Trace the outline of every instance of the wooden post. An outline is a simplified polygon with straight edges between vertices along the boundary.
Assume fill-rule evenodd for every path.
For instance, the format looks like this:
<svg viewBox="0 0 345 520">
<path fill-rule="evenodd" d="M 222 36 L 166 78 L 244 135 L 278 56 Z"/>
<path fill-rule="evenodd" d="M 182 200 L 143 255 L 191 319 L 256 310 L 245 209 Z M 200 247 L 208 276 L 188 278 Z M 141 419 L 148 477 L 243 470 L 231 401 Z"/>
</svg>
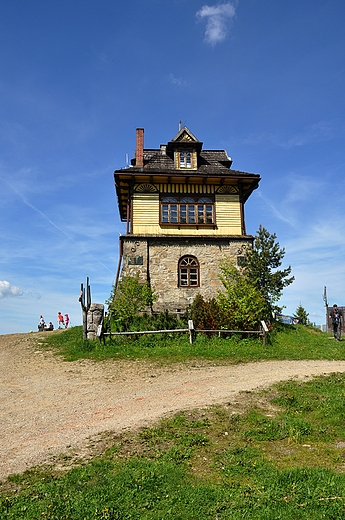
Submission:
<svg viewBox="0 0 345 520">
<path fill-rule="evenodd" d="M 261 320 L 261 323 L 263 331 L 263 344 L 266 345 L 266 340 L 267 334 L 269 331 L 269 330 L 264 320 Z"/>
<path fill-rule="evenodd" d="M 86 287 L 85 289 L 81 283 L 81 287 L 79 301 L 81 304 L 83 316 L 83 339 L 86 340 L 87 338 L 87 315 L 89 308 L 90 310 L 91 302 L 91 291 L 89 283 L 89 279 L 87 276 L 86 283 Z"/>
<path fill-rule="evenodd" d="M 192 320 L 188 320 L 189 335 L 190 339 L 190 344 L 194 343 L 193 342 L 194 329 L 194 325 Z"/>
</svg>

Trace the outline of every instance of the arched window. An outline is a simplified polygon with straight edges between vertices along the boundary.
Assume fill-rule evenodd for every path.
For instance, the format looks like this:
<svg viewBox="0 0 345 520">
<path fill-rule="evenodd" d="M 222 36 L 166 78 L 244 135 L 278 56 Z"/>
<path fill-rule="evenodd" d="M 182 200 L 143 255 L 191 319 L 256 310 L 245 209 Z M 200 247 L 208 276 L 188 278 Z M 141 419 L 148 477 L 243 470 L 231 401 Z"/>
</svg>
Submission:
<svg viewBox="0 0 345 520">
<path fill-rule="evenodd" d="M 199 287 L 200 283 L 200 279 L 199 264 L 196 258 L 192 256 L 184 256 L 179 260 L 178 269 L 178 283 L 179 287 Z"/>
</svg>

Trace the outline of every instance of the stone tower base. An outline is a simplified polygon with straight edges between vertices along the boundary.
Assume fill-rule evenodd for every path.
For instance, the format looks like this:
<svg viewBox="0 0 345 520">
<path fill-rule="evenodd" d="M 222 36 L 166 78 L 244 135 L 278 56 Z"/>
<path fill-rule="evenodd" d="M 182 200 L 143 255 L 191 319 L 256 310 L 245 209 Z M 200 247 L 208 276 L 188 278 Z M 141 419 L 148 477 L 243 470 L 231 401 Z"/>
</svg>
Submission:
<svg viewBox="0 0 345 520">
<path fill-rule="evenodd" d="M 246 246 L 251 246 L 253 242 L 253 236 L 195 237 L 125 235 L 124 235 L 120 239 L 120 251 L 122 251 L 122 267 L 121 276 L 128 275 L 134 275 L 139 272 L 141 280 L 148 281 L 158 297 L 153 307 L 153 312 L 160 312 L 167 310 L 172 313 L 179 312 L 184 312 L 193 301 L 196 295 L 201 294 L 206 300 L 213 297 L 224 287 L 219 279 L 219 264 L 225 257 L 229 257 L 239 266 L 242 259 Z M 190 255 L 196 258 L 199 264 L 199 286 L 190 288 L 178 287 L 178 262 L 184 255 Z"/>
</svg>

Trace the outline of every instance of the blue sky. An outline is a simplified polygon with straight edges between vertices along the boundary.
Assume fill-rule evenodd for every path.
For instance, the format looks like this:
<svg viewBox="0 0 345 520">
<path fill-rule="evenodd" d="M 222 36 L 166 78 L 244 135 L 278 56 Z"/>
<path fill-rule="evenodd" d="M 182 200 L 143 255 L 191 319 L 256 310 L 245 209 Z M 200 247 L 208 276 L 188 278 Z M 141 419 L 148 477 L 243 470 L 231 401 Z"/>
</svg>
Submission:
<svg viewBox="0 0 345 520">
<path fill-rule="evenodd" d="M 291 315 L 301 303 L 314 323 L 325 323 L 322 287 L 326 286 L 330 302 L 345 306 L 344 219 L 345 50 L 344 0 L 242 0 L 217 3 L 194 0 L 129 0 L 125 3 L 108 0 L 34 0 L 2 0 L 0 24 L 0 224 L 0 334 L 36 330 L 40 313 L 55 323 L 57 312 L 69 313 L 73 325 L 82 323 L 78 299 L 80 286 L 89 276 L 93 302 L 103 303 L 110 294 L 118 263 L 118 235 L 126 231 L 119 219 L 112 174 L 134 155 L 136 127 L 145 127 L 145 147 L 156 148 L 176 135 L 180 119 L 208 149 L 226 149 L 236 169 L 260 174 L 263 181 L 245 205 L 247 232 L 255 235 L 260 223 L 276 236 L 286 251 L 283 267 L 291 264 L 295 281 L 284 293 L 281 303 Z"/>
</svg>

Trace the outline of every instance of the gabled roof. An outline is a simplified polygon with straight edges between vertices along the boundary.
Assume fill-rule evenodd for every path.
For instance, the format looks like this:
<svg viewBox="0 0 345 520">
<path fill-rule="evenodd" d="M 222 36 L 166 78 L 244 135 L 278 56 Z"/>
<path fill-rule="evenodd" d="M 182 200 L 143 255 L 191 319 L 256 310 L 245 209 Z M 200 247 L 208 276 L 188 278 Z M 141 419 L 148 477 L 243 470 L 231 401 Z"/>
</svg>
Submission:
<svg viewBox="0 0 345 520">
<path fill-rule="evenodd" d="M 179 149 L 183 148 L 192 149 L 200 152 L 202 148 L 203 143 L 198 140 L 186 126 L 182 127 L 174 138 L 168 143 L 167 148 L 169 150 Z"/>
<path fill-rule="evenodd" d="M 178 133 L 176 135 L 170 142 L 175 142 L 188 141 L 199 142 L 198 140 L 186 126 L 184 126 L 184 127 L 180 129 Z"/>
</svg>

